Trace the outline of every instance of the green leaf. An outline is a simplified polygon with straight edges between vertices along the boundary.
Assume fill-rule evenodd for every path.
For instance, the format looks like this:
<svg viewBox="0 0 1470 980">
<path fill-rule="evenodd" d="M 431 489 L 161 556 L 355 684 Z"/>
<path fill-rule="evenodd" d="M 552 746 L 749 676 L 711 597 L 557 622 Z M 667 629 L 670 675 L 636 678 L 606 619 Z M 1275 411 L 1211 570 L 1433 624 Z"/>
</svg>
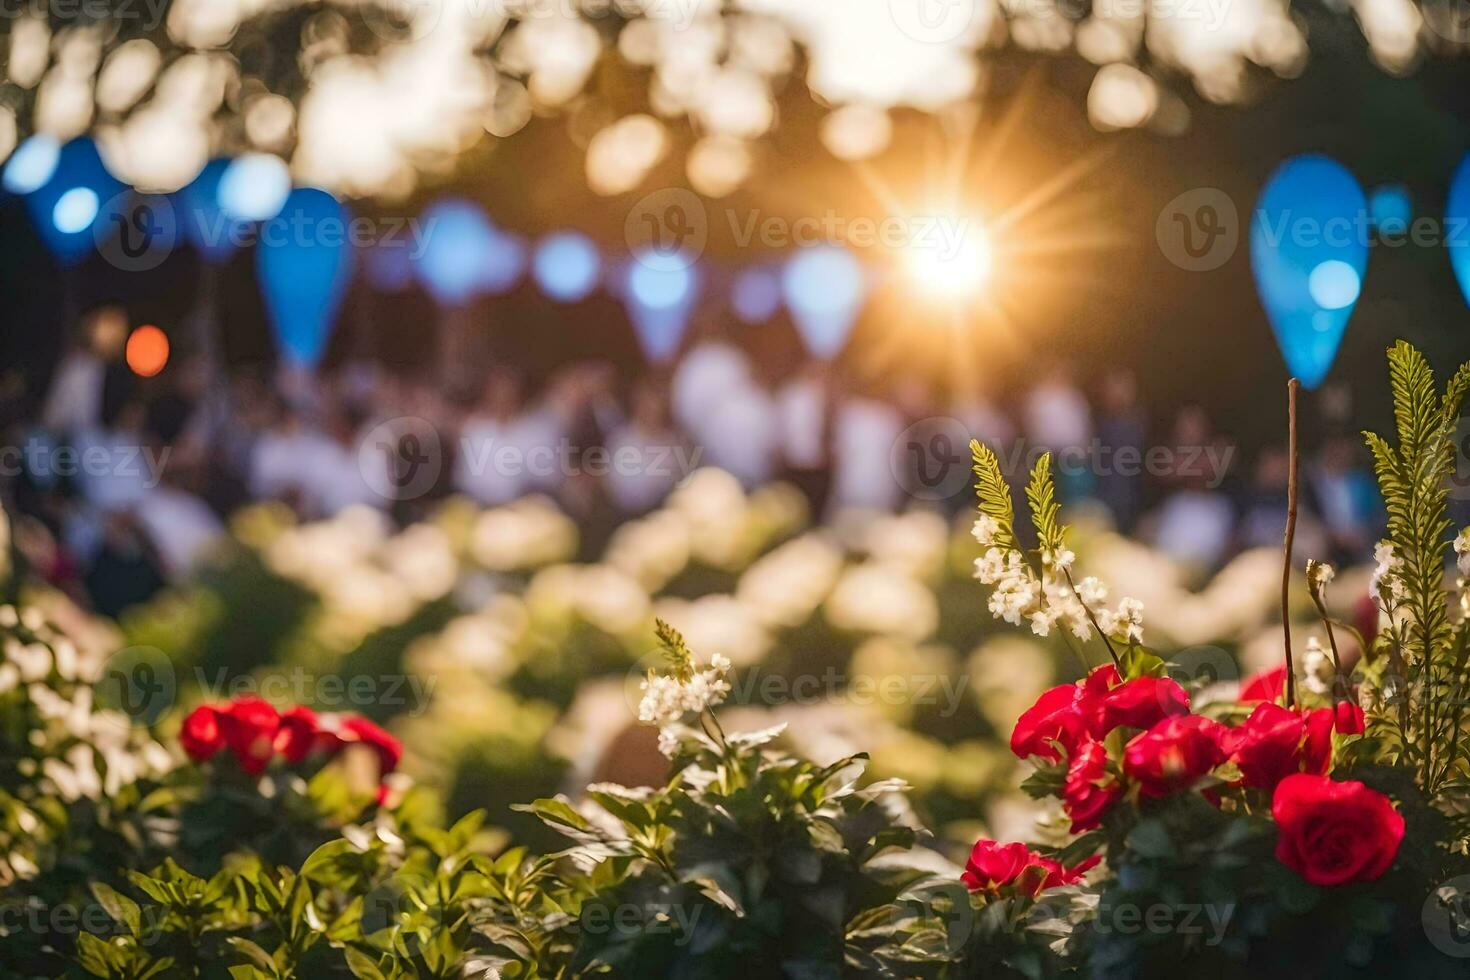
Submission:
<svg viewBox="0 0 1470 980">
<path fill-rule="evenodd" d="M 80 965 L 94 976 L 109 978 L 114 976 L 113 964 L 116 950 L 102 939 L 89 933 L 79 933 L 77 941 L 77 954 Z"/>
<path fill-rule="evenodd" d="M 1166 828 L 1161 821 L 1154 819 L 1144 819 L 1126 837 L 1126 845 L 1140 856 L 1151 859 L 1171 859 L 1177 855 L 1177 849 Z"/>
<path fill-rule="evenodd" d="M 972 440 L 971 445 L 979 511 L 994 520 L 999 527 L 995 536 L 995 546 L 1008 551 L 1020 550 L 1014 534 L 1014 509 L 1009 487 L 1002 473 L 998 458 L 992 449 L 976 440 Z"/>
<path fill-rule="evenodd" d="M 128 933 L 134 937 L 139 937 L 141 930 L 141 916 L 138 904 L 102 882 L 93 882 L 90 886 L 91 892 L 101 906 L 113 920 L 127 929 Z"/>
<path fill-rule="evenodd" d="M 1059 522 L 1060 507 L 1056 501 L 1054 484 L 1050 469 L 1051 456 L 1048 451 L 1038 458 L 1030 474 L 1025 492 L 1033 523 L 1037 533 L 1039 544 L 1044 553 L 1055 553 L 1064 547 L 1065 528 Z"/>
</svg>

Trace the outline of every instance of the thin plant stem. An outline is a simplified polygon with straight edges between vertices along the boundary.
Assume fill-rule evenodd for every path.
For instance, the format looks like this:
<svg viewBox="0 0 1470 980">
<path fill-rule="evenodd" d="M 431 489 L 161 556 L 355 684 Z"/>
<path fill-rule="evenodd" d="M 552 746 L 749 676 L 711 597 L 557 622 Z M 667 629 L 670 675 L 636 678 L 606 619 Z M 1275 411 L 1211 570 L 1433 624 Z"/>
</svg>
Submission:
<svg viewBox="0 0 1470 980">
<path fill-rule="evenodd" d="M 1289 595 L 1298 505 L 1298 465 L 1297 400 L 1300 383 L 1294 376 L 1288 382 L 1288 418 L 1289 440 L 1288 504 L 1287 519 L 1284 537 L 1284 555 L 1281 592 L 1281 605 L 1285 651 L 1286 676 L 1285 681 L 1286 707 L 1293 708 L 1296 700 L 1294 663 L 1292 650 Z"/>
</svg>

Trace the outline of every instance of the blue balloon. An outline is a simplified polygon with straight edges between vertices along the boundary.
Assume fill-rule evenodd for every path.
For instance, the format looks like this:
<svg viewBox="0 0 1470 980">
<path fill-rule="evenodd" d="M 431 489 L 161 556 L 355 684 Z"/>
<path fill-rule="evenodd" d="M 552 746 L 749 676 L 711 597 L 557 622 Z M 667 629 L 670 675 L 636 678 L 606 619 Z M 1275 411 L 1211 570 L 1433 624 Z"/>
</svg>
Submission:
<svg viewBox="0 0 1470 980">
<path fill-rule="evenodd" d="M 176 197 L 177 220 L 182 236 L 196 248 L 207 262 L 218 265 L 227 261 L 234 253 L 242 241 L 248 223 L 231 217 L 220 205 L 220 184 L 233 162 L 225 158 L 218 158 L 208 162 L 194 180 L 179 191 Z"/>
<path fill-rule="evenodd" d="M 1250 240 L 1252 267 L 1259 294 L 1289 371 L 1308 388 L 1318 388 L 1330 370 L 1360 292 L 1368 257 L 1367 229 L 1368 205 L 1359 183 L 1344 166 L 1322 155 L 1304 155 L 1285 162 L 1268 180 L 1252 218 Z"/>
<path fill-rule="evenodd" d="M 443 198 L 431 205 L 422 216 L 424 235 L 422 250 L 415 259 L 415 273 L 433 297 L 443 306 L 463 305 L 486 286 L 488 266 L 497 260 L 498 236 L 496 230 L 479 205 L 462 198 Z"/>
<path fill-rule="evenodd" d="M 109 173 L 91 139 L 83 137 L 70 141 L 60 149 L 54 171 L 48 180 L 25 197 L 28 211 L 48 249 L 63 265 L 76 265 L 89 254 L 95 243 L 93 229 L 104 211 L 115 206 L 114 200 L 126 187 Z"/>
<path fill-rule="evenodd" d="M 348 212 L 332 195 L 318 188 L 300 188 L 291 192 L 280 214 L 261 227 L 257 255 L 257 269 L 269 317 L 282 355 L 293 363 L 311 368 L 320 362 L 351 275 L 353 251 L 348 242 Z"/>
<path fill-rule="evenodd" d="M 649 359 L 655 362 L 666 362 L 676 352 L 688 324 L 689 317 L 700 290 L 701 282 L 692 257 L 683 252 L 645 249 L 635 253 L 627 268 L 624 298 L 640 341 Z"/>
<path fill-rule="evenodd" d="M 532 263 L 532 275 L 542 292 L 557 302 L 574 303 L 583 300 L 596 288 L 601 270 L 601 258 L 595 246 L 586 236 L 574 231 L 556 232 L 544 238 L 537 248 Z"/>
<path fill-rule="evenodd" d="M 1453 176 L 1446 207 L 1445 240 L 1454 273 L 1466 300 L 1470 303 L 1470 153 L 1466 154 L 1458 166 Z"/>
<path fill-rule="evenodd" d="M 804 342 L 813 355 L 825 359 L 834 358 L 843 348 L 854 325 L 867 289 L 863 269 L 851 252 L 838 246 L 820 246 L 802 249 L 787 262 L 782 276 L 782 292 Z"/>
<path fill-rule="evenodd" d="M 778 310 L 781 302 L 781 283 L 775 273 L 764 267 L 752 267 L 739 273 L 732 287 L 731 305 L 738 318 L 746 324 L 754 325 L 769 321 Z"/>
<path fill-rule="evenodd" d="M 18 195 L 28 194 L 44 186 L 56 171 L 60 156 L 61 145 L 55 137 L 45 134 L 36 134 L 24 141 L 15 151 L 7 162 L 3 174 L 3 185 L 5 190 Z"/>
</svg>

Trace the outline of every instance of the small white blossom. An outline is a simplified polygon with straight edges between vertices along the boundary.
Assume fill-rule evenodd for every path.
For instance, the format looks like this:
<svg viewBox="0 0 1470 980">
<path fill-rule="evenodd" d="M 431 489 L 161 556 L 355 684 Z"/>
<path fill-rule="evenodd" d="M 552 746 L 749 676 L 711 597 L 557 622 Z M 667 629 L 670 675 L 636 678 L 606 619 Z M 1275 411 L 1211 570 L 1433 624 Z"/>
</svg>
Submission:
<svg viewBox="0 0 1470 980">
<path fill-rule="evenodd" d="M 972 528 L 972 535 L 981 546 L 989 549 L 994 545 L 995 539 L 1000 529 L 999 523 L 992 516 L 982 513 L 977 518 Z"/>
<path fill-rule="evenodd" d="M 1386 585 L 1388 592 L 1388 598 L 1392 600 L 1402 599 L 1405 593 L 1405 587 L 1401 575 L 1404 560 L 1397 555 L 1391 542 L 1385 540 L 1379 542 L 1374 551 L 1375 568 L 1369 586 L 1370 594 L 1376 599 L 1383 599 L 1382 590 Z"/>
<path fill-rule="evenodd" d="M 677 727 L 687 715 L 700 713 L 723 702 L 732 689 L 726 677 L 731 667 L 731 660 L 717 653 L 711 659 L 710 667 L 694 671 L 687 680 L 651 672 L 641 685 L 643 694 L 638 711 L 638 719 L 641 723 L 660 727 L 659 749 L 667 756 L 672 756 L 677 749 L 679 741 Z"/>
<path fill-rule="evenodd" d="M 1461 575 L 1470 577 L 1470 527 L 1466 527 L 1460 531 L 1452 544 L 1457 557 L 1457 566 Z"/>
<path fill-rule="evenodd" d="M 1048 550 L 1042 550 L 1042 556 L 1043 564 L 1051 571 L 1062 573 L 1068 570 L 1075 561 L 1075 554 L 1069 549 L 1062 547 L 1054 551 Z"/>
</svg>

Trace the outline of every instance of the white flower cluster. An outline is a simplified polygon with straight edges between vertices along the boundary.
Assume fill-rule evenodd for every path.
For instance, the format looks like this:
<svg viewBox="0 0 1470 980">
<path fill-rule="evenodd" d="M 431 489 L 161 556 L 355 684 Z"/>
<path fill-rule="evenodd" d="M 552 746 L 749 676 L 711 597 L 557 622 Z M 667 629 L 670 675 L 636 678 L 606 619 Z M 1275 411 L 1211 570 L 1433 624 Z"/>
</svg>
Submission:
<svg viewBox="0 0 1470 980">
<path fill-rule="evenodd" d="M 1406 593 L 1406 587 L 1402 577 L 1404 561 L 1396 552 L 1391 542 L 1383 540 L 1375 546 L 1374 557 L 1376 565 L 1371 578 L 1369 590 L 1375 600 L 1397 602 L 1403 599 Z M 1386 588 L 1387 596 L 1383 595 Z"/>
<path fill-rule="evenodd" d="M 1457 567 L 1461 575 L 1470 577 L 1470 525 L 1459 532 L 1453 543 L 1453 547 L 1456 555 Z"/>
<path fill-rule="evenodd" d="M 667 756 L 672 756 L 677 748 L 678 736 L 674 728 L 688 715 L 697 714 L 722 703 L 732 688 L 726 678 L 732 666 L 730 659 L 715 653 L 708 668 L 694 671 L 687 680 L 651 672 L 641 685 L 643 694 L 638 711 L 638 719 L 641 723 L 660 727 L 659 749 Z"/>
<path fill-rule="evenodd" d="M 1042 576 L 1038 577 L 1019 552 L 996 545 L 999 526 L 994 519 L 982 513 L 971 532 L 986 551 L 975 563 L 975 577 L 983 584 L 994 588 L 988 606 L 994 617 L 1017 626 L 1027 622 L 1036 635 L 1046 637 L 1058 624 L 1083 641 L 1091 636 L 1093 618 L 1105 634 L 1141 644 L 1143 636 L 1142 603 L 1134 598 L 1123 597 L 1115 611 L 1104 606 L 1108 590 L 1096 577 L 1087 577 L 1073 587 L 1068 573 L 1076 558 L 1067 548 L 1042 551 Z"/>
</svg>

